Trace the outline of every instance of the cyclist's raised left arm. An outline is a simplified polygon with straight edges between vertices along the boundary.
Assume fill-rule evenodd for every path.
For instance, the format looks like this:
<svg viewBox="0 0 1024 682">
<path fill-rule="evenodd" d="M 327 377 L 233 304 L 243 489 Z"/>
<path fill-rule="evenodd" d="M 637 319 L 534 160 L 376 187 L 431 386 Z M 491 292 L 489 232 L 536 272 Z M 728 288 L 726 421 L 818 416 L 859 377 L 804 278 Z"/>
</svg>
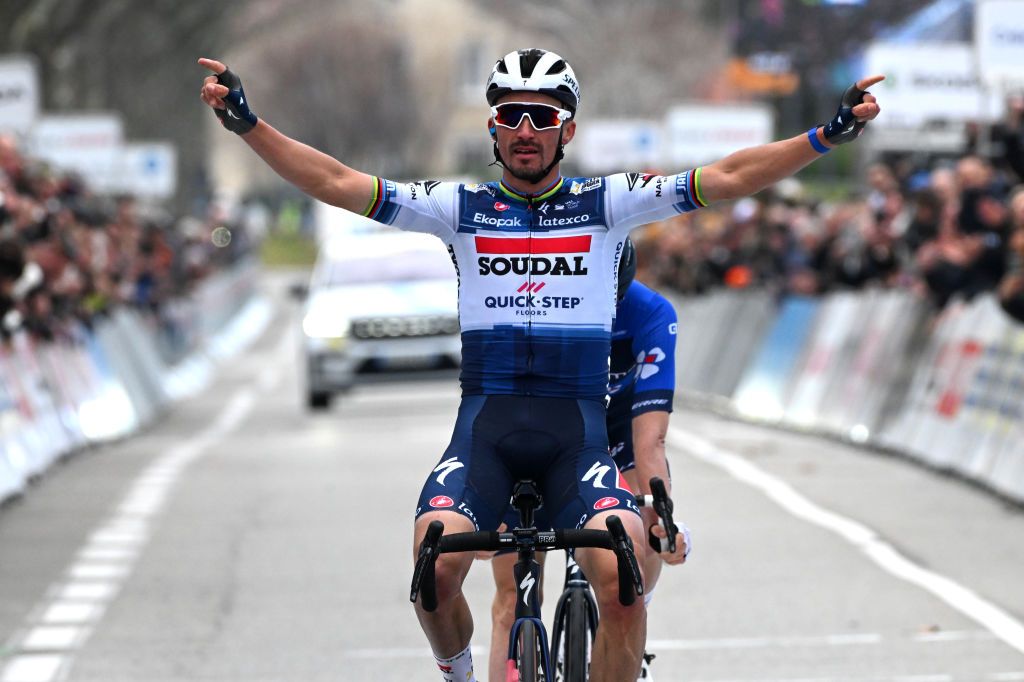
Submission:
<svg viewBox="0 0 1024 682">
<path fill-rule="evenodd" d="M 734 199 L 753 194 L 770 185 L 797 172 L 833 147 L 856 139 L 866 123 L 877 116 L 880 109 L 874 96 L 866 92 L 867 88 L 882 80 L 882 75 L 863 79 L 848 89 L 835 116 L 830 123 L 789 139 L 741 150 L 709 165 L 666 176 L 632 173 L 614 175 L 607 177 L 609 226 L 615 230 L 625 230 L 701 208 L 714 201 Z"/>
</svg>

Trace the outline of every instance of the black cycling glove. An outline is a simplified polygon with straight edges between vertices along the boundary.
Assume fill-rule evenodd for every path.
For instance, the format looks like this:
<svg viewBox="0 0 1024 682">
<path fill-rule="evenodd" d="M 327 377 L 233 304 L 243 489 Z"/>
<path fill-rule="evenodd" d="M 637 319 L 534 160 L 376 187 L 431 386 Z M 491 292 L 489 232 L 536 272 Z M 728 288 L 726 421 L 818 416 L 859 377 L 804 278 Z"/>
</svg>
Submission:
<svg viewBox="0 0 1024 682">
<path fill-rule="evenodd" d="M 229 90 L 228 94 L 223 98 L 225 109 L 214 109 L 223 126 L 234 133 L 241 135 L 250 132 L 258 121 L 257 116 L 250 109 L 239 77 L 230 70 L 226 70 L 222 73 L 217 75 L 218 84 L 226 86 Z"/>
<path fill-rule="evenodd" d="M 835 117 L 824 128 L 823 135 L 830 144 L 835 145 L 843 144 L 854 140 L 860 135 L 864 128 L 866 122 L 857 120 L 852 111 L 853 107 L 863 102 L 863 98 L 867 91 L 861 90 L 854 83 L 844 92 L 840 106 Z"/>
</svg>

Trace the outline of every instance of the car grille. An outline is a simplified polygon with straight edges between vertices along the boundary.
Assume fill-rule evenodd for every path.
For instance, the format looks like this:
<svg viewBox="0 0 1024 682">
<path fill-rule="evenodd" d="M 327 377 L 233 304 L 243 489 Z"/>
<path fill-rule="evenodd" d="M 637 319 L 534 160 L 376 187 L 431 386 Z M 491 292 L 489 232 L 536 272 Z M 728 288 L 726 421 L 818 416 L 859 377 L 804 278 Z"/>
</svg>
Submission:
<svg viewBox="0 0 1024 682">
<path fill-rule="evenodd" d="M 432 315 L 434 316 L 414 316 L 370 318 L 353 320 L 351 324 L 351 333 L 353 338 L 362 339 L 424 337 L 448 335 L 459 333 L 459 322 L 456 316 Z"/>
</svg>

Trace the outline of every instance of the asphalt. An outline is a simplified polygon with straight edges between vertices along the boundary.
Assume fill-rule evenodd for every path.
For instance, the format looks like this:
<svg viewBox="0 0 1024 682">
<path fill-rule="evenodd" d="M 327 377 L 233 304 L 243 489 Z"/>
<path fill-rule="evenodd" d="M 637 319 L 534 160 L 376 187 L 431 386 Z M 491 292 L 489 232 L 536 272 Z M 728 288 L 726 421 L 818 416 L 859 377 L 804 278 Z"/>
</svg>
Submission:
<svg viewBox="0 0 1024 682">
<path fill-rule="evenodd" d="M 159 424 L 132 438 L 73 456 L 36 483 L 26 496 L 0 511 L 0 682 L 115 681 L 439 680 L 408 600 L 413 509 L 423 480 L 447 444 L 459 397 L 454 376 L 406 376 L 358 387 L 321 415 L 305 412 L 297 372 L 295 309 L 278 296 L 281 280 L 269 280 L 276 316 L 258 342 L 223 368 L 208 391 L 175 407 Z M 977 488 L 902 460 L 819 439 L 751 426 L 680 408 L 673 415 L 669 452 L 679 514 L 693 530 L 695 548 L 687 565 L 665 570 L 649 612 L 649 648 L 658 655 L 653 669 L 657 682 L 869 681 L 939 682 L 1024 680 L 1024 649 L 1013 628 L 1024 620 L 1024 512 Z M 483 676 L 489 632 L 490 567 L 475 565 L 466 588 L 476 619 L 475 656 Z M 150 494 L 149 513 L 133 513 L 121 504 L 132 494 Z M 909 576 L 886 563 L 878 546 L 885 546 L 918 572 Z M 931 591 L 912 576 L 920 574 L 942 578 Z M 558 570 L 547 579 L 547 595 L 558 594 Z M 850 528 L 874 531 L 860 541 Z"/>
</svg>

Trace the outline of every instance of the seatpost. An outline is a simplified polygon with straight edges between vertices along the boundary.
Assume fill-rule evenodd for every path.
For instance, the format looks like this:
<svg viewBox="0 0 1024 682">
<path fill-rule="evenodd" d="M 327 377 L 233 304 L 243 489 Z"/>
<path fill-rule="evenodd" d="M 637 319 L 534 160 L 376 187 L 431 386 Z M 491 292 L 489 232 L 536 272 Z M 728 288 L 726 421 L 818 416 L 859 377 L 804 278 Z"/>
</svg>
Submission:
<svg viewBox="0 0 1024 682">
<path fill-rule="evenodd" d="M 535 521 L 535 510 L 541 506 L 541 497 L 535 483 L 530 480 L 523 480 L 516 483 L 513 489 L 512 498 L 512 505 L 518 510 L 520 517 L 520 526 L 523 528 L 533 528 Z"/>
<path fill-rule="evenodd" d="M 512 504 L 519 512 L 520 520 L 520 527 L 512 530 L 517 542 L 518 560 L 513 571 L 517 587 L 516 618 L 539 618 L 541 613 L 539 596 L 541 575 L 540 566 L 535 557 L 535 546 L 537 538 L 537 530 L 535 526 L 535 510 L 541 506 L 542 499 L 535 483 L 529 480 L 524 480 L 516 483 L 513 489 Z"/>
</svg>

